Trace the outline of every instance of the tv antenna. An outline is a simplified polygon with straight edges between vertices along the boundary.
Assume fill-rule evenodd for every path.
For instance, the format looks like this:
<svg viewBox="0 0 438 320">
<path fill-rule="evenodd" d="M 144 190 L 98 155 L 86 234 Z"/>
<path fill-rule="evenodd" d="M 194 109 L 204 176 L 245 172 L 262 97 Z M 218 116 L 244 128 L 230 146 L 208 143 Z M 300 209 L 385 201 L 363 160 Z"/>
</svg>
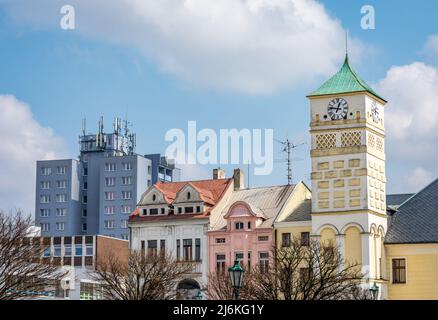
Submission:
<svg viewBox="0 0 438 320">
<path fill-rule="evenodd" d="M 287 177 L 288 185 L 291 185 L 293 181 L 292 176 L 292 163 L 293 159 L 291 158 L 292 150 L 298 147 L 299 146 L 306 144 L 305 142 L 299 144 L 295 144 L 292 142 L 287 138 L 283 141 L 282 141 L 275 139 L 274 140 L 282 145 L 283 147 L 281 151 L 282 153 L 286 153 L 287 158 L 283 161 L 286 162 L 287 168 L 286 173 L 287 171 Z"/>
</svg>

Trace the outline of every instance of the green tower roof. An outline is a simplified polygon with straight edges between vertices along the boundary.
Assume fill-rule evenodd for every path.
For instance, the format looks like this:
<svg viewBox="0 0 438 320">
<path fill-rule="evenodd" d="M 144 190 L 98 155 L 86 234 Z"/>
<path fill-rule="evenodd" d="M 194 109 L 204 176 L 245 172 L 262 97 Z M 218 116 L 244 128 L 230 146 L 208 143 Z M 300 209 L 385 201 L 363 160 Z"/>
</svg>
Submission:
<svg viewBox="0 0 438 320">
<path fill-rule="evenodd" d="M 310 97 L 325 95 L 356 92 L 361 92 L 365 91 L 386 102 L 387 101 L 380 96 L 368 85 L 361 79 L 351 67 L 348 59 L 348 55 L 346 55 L 344 63 L 340 70 L 320 87 L 307 96 Z"/>
</svg>

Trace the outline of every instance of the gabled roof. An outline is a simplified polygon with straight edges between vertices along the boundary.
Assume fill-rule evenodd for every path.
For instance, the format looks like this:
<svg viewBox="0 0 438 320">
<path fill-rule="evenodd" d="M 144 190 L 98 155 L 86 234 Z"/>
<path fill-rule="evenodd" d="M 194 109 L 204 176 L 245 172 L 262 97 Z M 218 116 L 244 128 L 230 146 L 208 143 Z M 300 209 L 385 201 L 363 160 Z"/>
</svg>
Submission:
<svg viewBox="0 0 438 320">
<path fill-rule="evenodd" d="M 234 204 L 238 202 L 243 202 L 247 204 L 255 214 L 264 220 L 259 227 L 272 227 L 275 218 L 282 208 L 294 189 L 296 185 L 285 185 L 281 186 L 277 186 L 253 188 L 234 191 L 222 212 L 225 215 Z M 219 229 L 224 226 L 219 226 Z"/>
<path fill-rule="evenodd" d="M 357 74 L 351 67 L 349 63 L 348 55 L 346 55 L 344 62 L 340 70 L 333 76 L 321 86 L 316 90 L 309 94 L 308 97 L 311 97 L 344 93 L 363 92 L 367 92 L 382 100 L 386 102 L 387 101 L 377 94 L 365 81 L 360 78 Z"/>
<path fill-rule="evenodd" d="M 309 221 L 311 220 L 312 204 L 312 200 L 310 199 L 305 199 L 283 220 L 280 222 L 288 222 Z"/>
<path fill-rule="evenodd" d="M 388 231 L 385 238 L 385 243 L 389 244 L 404 243 L 438 243 L 438 179 L 400 205 L 397 211 L 393 215 L 389 221 Z"/>
<path fill-rule="evenodd" d="M 159 182 L 152 186 L 151 188 L 155 187 L 157 190 L 161 191 L 167 203 L 171 204 L 176 199 L 177 195 L 184 187 L 189 185 L 199 192 L 202 200 L 206 203 L 212 206 L 216 205 L 226 190 L 233 180 L 230 178 L 228 179 L 214 179 L 194 181 L 176 182 L 165 183 Z M 137 208 L 130 216 L 130 220 L 136 217 L 141 220 L 154 219 L 167 219 L 163 216 L 152 217 L 146 216 L 144 217 L 140 216 L 140 210 Z M 211 212 L 208 209 L 207 211 L 197 215 L 207 215 Z M 171 217 L 175 217 L 175 215 L 171 215 Z M 182 215 L 185 216 L 189 215 Z"/>
</svg>

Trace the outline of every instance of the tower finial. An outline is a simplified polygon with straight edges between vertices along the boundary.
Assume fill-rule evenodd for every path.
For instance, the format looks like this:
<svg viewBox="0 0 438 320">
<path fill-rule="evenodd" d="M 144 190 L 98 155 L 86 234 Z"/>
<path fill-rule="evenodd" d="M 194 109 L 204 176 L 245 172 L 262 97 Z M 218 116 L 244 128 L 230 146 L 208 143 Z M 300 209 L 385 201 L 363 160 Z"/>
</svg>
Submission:
<svg viewBox="0 0 438 320">
<path fill-rule="evenodd" d="M 345 33 L 345 44 L 346 58 L 348 58 L 348 30 L 346 30 Z"/>
</svg>

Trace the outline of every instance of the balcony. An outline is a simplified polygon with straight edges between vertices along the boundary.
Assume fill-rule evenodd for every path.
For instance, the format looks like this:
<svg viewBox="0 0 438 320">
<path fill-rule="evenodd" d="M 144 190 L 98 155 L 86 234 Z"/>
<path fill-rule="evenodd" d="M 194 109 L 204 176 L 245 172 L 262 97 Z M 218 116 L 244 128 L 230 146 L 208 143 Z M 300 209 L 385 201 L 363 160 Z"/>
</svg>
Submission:
<svg viewBox="0 0 438 320">
<path fill-rule="evenodd" d="M 192 266 L 192 268 L 189 274 L 201 274 L 202 272 L 202 260 L 196 261 L 192 260 L 194 261 L 177 261 L 177 263 L 184 264 L 191 264 Z"/>
</svg>

